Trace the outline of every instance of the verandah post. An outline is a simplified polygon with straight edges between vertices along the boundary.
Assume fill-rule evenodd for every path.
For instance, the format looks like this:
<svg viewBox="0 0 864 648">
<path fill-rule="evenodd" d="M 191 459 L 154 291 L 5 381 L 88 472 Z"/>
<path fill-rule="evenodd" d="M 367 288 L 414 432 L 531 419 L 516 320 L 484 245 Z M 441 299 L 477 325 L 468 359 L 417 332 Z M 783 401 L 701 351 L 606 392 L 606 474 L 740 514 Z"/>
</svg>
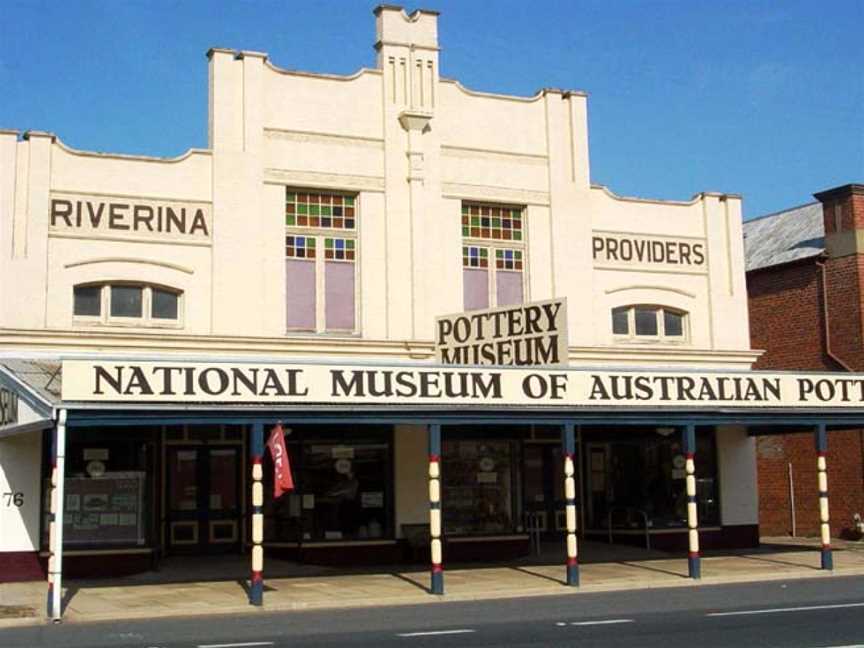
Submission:
<svg viewBox="0 0 864 648">
<path fill-rule="evenodd" d="M 564 480 L 566 527 L 566 549 L 567 553 L 566 566 L 566 585 L 571 586 L 579 586 L 580 580 L 578 561 L 577 541 L 575 467 L 575 424 L 568 423 L 563 426 L 562 435 L 564 462 Z"/>
<path fill-rule="evenodd" d="M 49 545 L 47 614 L 55 622 L 60 622 L 62 618 L 62 580 L 63 534 L 65 493 L 65 467 L 66 423 L 67 413 L 65 409 L 59 411 L 58 419 L 52 434 L 52 461 L 50 507 L 49 518 Z"/>
<path fill-rule="evenodd" d="M 682 442 L 686 460 L 685 468 L 686 478 L 688 536 L 689 551 L 688 556 L 688 567 L 689 577 L 695 579 L 701 579 L 701 564 L 699 543 L 698 516 L 696 493 L 695 460 L 696 449 L 695 434 L 695 425 L 689 424 L 683 429 Z"/>
<path fill-rule="evenodd" d="M 250 438 L 250 452 L 252 472 L 252 539 L 251 562 L 251 575 L 249 595 L 249 601 L 251 605 L 259 606 L 263 605 L 263 485 L 262 481 L 263 475 L 262 462 L 264 446 L 264 436 L 263 423 L 253 423 Z"/>
<path fill-rule="evenodd" d="M 816 438 L 819 508 L 821 540 L 821 569 L 826 570 L 833 570 L 833 558 L 830 537 L 828 486 L 827 481 L 827 432 L 825 424 L 819 424 L 816 428 Z"/>
<path fill-rule="evenodd" d="M 429 488 L 430 518 L 431 594 L 444 595 L 443 555 L 442 544 L 441 496 L 440 473 L 441 441 L 441 424 L 433 424 L 428 426 L 429 448 Z"/>
</svg>

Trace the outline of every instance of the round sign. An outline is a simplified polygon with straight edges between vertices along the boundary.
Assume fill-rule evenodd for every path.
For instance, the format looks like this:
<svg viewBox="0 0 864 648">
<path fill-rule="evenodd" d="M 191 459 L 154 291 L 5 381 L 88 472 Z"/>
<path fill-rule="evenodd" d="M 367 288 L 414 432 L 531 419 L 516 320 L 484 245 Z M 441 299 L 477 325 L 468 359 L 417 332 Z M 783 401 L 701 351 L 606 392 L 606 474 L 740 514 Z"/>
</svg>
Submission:
<svg viewBox="0 0 864 648">
<path fill-rule="evenodd" d="M 673 461 L 673 466 L 679 469 L 684 468 L 686 464 L 686 460 L 684 456 L 679 454 L 679 455 L 674 456 Z"/>
<path fill-rule="evenodd" d="M 102 461 L 94 460 L 87 463 L 86 467 L 86 471 L 89 476 L 93 478 L 97 478 L 103 476 L 106 471 L 106 466 Z"/>
<path fill-rule="evenodd" d="M 479 461 L 479 466 L 481 471 L 488 472 L 493 471 L 495 467 L 495 460 L 489 457 L 484 457 Z"/>
<path fill-rule="evenodd" d="M 343 475 L 351 473 L 351 460 L 342 458 L 337 460 L 334 465 L 336 472 Z"/>
</svg>

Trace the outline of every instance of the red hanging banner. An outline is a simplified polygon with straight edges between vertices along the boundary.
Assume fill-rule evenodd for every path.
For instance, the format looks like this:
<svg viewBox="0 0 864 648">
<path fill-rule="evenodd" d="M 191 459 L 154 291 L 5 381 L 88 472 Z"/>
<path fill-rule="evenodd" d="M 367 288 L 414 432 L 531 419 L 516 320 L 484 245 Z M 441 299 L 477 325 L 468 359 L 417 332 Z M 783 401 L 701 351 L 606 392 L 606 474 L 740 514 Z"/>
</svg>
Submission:
<svg viewBox="0 0 864 648">
<path fill-rule="evenodd" d="M 285 445 L 283 428 L 281 424 L 277 424 L 273 429 L 267 443 L 269 449 L 273 460 L 274 468 L 274 498 L 279 498 L 283 493 L 294 489 L 294 485 L 287 450 Z"/>
</svg>

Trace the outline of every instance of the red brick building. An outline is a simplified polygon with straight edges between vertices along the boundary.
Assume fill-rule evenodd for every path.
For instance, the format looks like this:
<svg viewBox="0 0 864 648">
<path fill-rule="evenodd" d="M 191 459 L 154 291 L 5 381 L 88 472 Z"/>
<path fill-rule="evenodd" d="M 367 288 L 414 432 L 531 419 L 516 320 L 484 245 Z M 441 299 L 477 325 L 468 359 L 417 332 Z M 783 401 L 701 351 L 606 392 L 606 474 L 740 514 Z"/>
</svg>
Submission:
<svg viewBox="0 0 864 648">
<path fill-rule="evenodd" d="M 744 226 L 752 348 L 766 350 L 755 368 L 779 370 L 864 371 L 864 184 L 850 184 L 815 194 L 816 202 L 749 221 Z M 819 527 L 816 464 L 813 433 L 759 437 L 757 447 L 761 535 L 784 535 L 793 533 L 793 519 L 797 535 L 818 535 Z M 828 460 L 832 535 L 848 535 L 854 527 L 853 516 L 857 513 L 864 516 L 864 430 L 834 431 L 830 434 Z"/>
</svg>

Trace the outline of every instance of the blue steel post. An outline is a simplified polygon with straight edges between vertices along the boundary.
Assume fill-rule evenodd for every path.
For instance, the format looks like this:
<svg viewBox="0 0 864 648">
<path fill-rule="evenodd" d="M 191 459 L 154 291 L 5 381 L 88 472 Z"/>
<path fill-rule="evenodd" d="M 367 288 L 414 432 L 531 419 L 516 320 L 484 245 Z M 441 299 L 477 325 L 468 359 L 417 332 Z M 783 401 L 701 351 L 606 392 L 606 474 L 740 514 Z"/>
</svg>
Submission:
<svg viewBox="0 0 864 648">
<path fill-rule="evenodd" d="M 696 495 L 695 458 L 696 451 L 695 432 L 695 425 L 689 424 L 684 427 L 682 434 L 682 444 L 685 455 L 686 492 L 687 500 L 688 542 L 689 547 L 688 556 L 688 570 L 690 578 L 701 579 L 701 564 L 699 542 L 697 501 Z"/>
<path fill-rule="evenodd" d="M 816 439 L 818 482 L 819 507 L 821 542 L 821 569 L 826 570 L 833 570 L 833 558 L 830 539 L 829 508 L 827 476 L 827 432 L 825 424 L 821 424 L 816 427 Z"/>
<path fill-rule="evenodd" d="M 262 463 L 264 448 L 264 434 L 263 423 L 257 422 L 251 426 L 250 437 L 250 455 L 252 467 L 252 534 L 251 575 L 249 595 L 249 601 L 251 605 L 259 606 L 263 605 L 263 493 L 263 474 Z"/>
<path fill-rule="evenodd" d="M 564 462 L 566 533 L 566 585 L 571 586 L 579 586 L 580 580 L 578 561 L 577 538 L 576 534 L 577 528 L 575 470 L 575 424 L 568 423 L 563 426 L 562 435 Z"/>
<path fill-rule="evenodd" d="M 442 536 L 441 503 L 440 468 L 441 448 L 441 425 L 433 424 L 428 427 L 429 447 L 429 473 L 430 530 L 431 574 L 431 584 L 430 593 L 438 595 L 444 595 L 444 586 Z"/>
</svg>

